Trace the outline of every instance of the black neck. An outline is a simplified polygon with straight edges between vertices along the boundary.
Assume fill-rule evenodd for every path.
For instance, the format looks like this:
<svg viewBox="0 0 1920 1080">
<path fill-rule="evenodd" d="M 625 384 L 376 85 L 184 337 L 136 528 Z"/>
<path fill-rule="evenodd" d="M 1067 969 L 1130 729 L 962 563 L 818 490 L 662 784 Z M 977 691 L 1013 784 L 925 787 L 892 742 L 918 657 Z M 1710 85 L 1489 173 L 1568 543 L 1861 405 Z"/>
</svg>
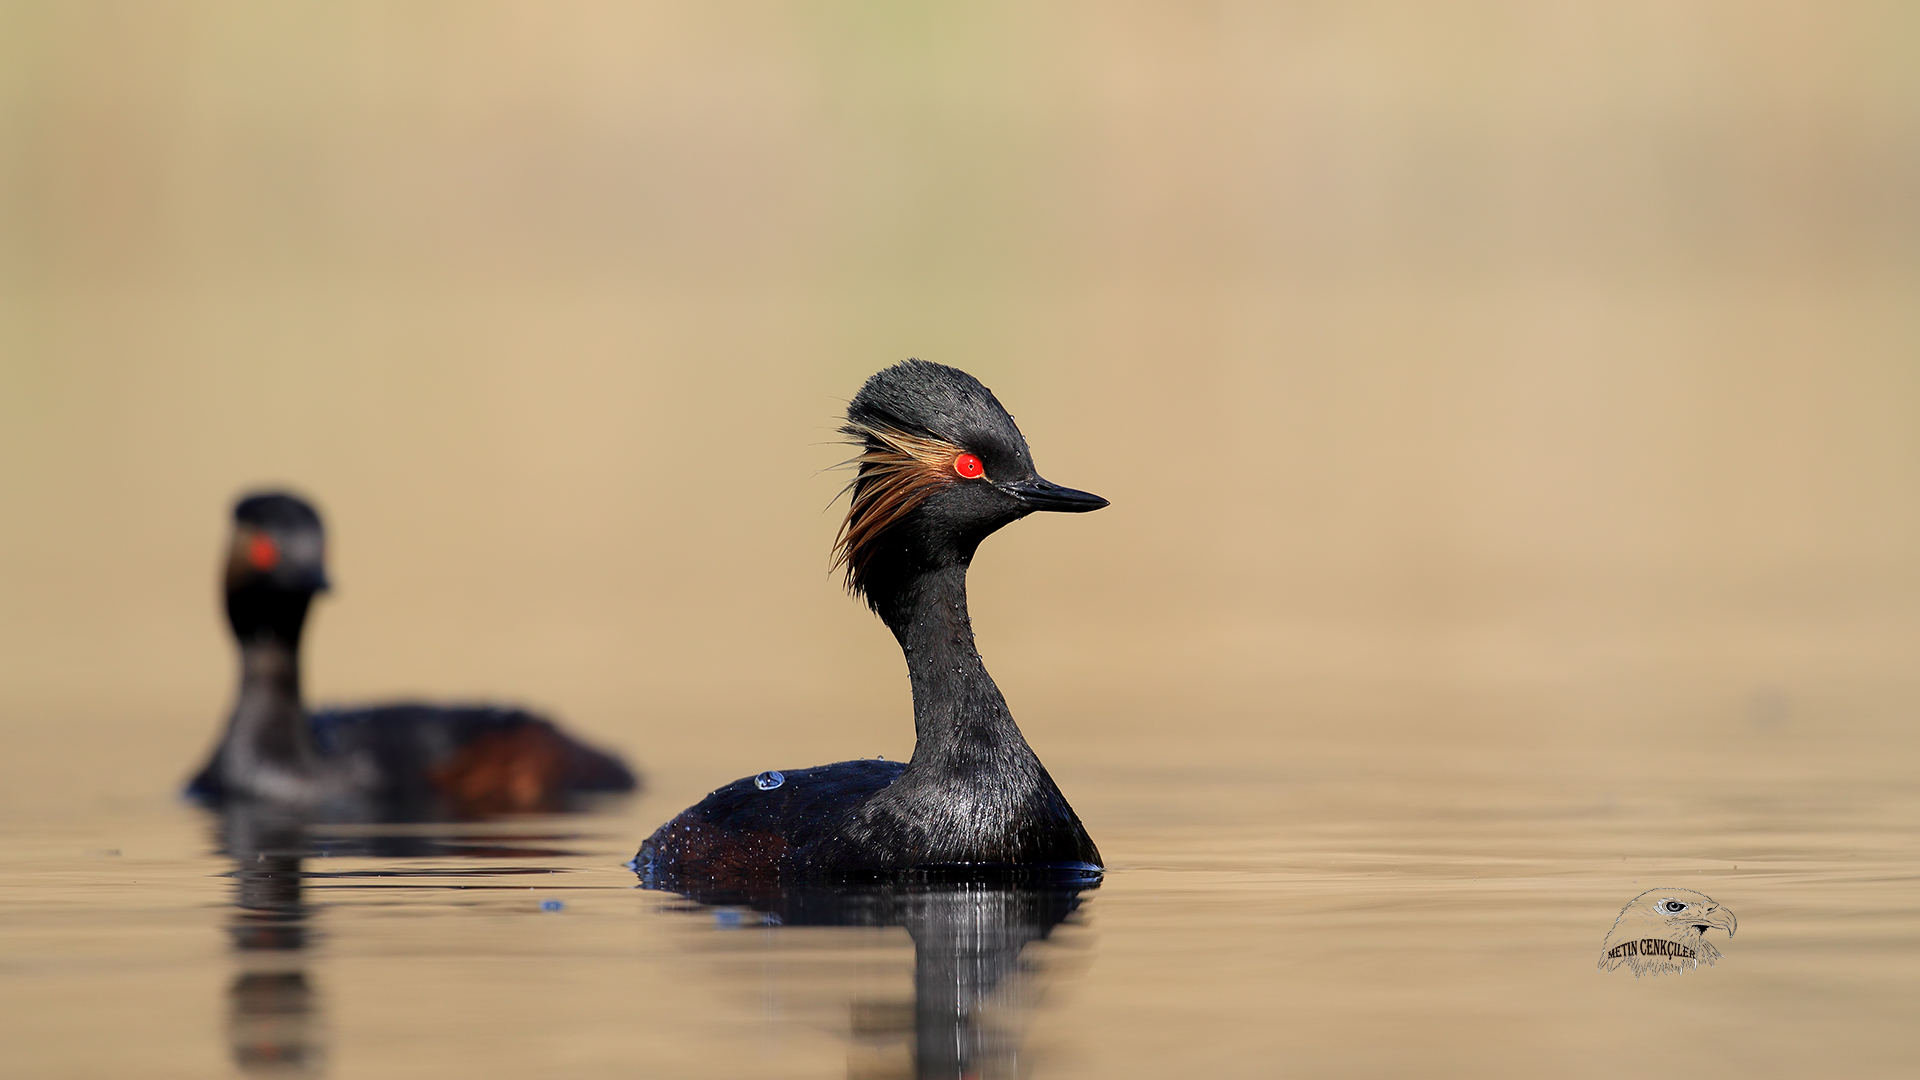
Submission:
<svg viewBox="0 0 1920 1080">
<path fill-rule="evenodd" d="M 906 653 L 914 700 L 916 743 L 909 766 L 892 784 L 865 802 L 821 852 L 824 861 L 849 869 L 897 869 L 904 865 L 981 864 L 1100 864 L 1099 852 L 1022 735 L 975 648 L 965 590 L 967 559 L 961 558 L 901 576 L 901 588 L 870 597 Z"/>
<path fill-rule="evenodd" d="M 298 651 L 279 639 L 262 637 L 241 642 L 240 654 L 241 662 L 239 701 L 241 705 L 272 705 L 282 712 L 304 713 Z"/>
<path fill-rule="evenodd" d="M 240 649 L 241 668 L 238 695 L 219 753 L 226 786 L 281 800 L 308 798 L 317 760 L 302 696 L 298 650 L 300 635 L 312 594 L 280 591 L 253 586 L 228 591 L 227 607 Z"/>
<path fill-rule="evenodd" d="M 285 590 L 258 583 L 230 587 L 226 593 L 226 607 L 234 634 L 243 646 L 255 641 L 272 640 L 294 652 L 298 650 L 304 625 L 313 596 L 311 592 Z"/>
<path fill-rule="evenodd" d="M 965 595 L 967 565 L 963 562 L 924 572 L 911 578 L 881 613 L 903 649 L 909 670 L 914 703 L 916 743 L 911 765 L 917 768 L 944 766 L 998 767 L 1035 760 L 976 648 Z"/>
</svg>

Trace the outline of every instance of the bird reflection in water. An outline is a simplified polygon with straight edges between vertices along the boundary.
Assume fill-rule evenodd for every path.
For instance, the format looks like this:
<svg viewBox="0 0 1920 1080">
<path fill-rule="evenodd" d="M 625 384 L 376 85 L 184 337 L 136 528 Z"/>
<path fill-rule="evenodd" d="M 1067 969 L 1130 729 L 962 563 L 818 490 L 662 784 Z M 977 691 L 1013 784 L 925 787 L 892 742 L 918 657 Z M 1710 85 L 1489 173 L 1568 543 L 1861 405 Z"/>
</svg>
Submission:
<svg viewBox="0 0 1920 1080">
<path fill-rule="evenodd" d="M 698 906 L 719 908 L 721 916 L 745 906 L 785 933 L 804 927 L 902 927 L 914 944 L 914 996 L 910 1007 L 856 1000 L 850 1003 L 850 1024 L 857 1052 L 850 1060 L 850 1075 L 869 1080 L 900 1075 L 920 1078 L 1005 1077 L 1020 1075 L 1018 1025 L 1023 977 L 1032 969 L 1022 953 L 1076 913 L 1086 894 L 1101 883 L 1098 871 L 1027 871 L 1015 877 L 972 879 L 954 875 L 927 874 L 881 883 L 799 886 L 775 891 L 694 893 L 687 896 Z M 892 1047 L 910 1050 L 905 1063 L 887 1052 Z"/>
<path fill-rule="evenodd" d="M 501 833 L 497 828 L 476 829 L 477 821 L 379 821 L 348 823 L 317 820 L 296 809 L 251 801 L 230 801 L 216 822 L 216 848 L 232 860 L 233 902 L 226 929 L 238 955 L 238 971 L 228 990 L 228 1037 L 233 1061 L 243 1072 L 265 1076 L 319 1073 L 325 1063 L 327 1035 L 322 1002 L 307 969 L 315 936 L 306 897 L 307 877 L 403 879 L 434 889 L 445 870 L 391 864 L 375 868 L 313 872 L 304 868 L 305 859 L 318 855 L 388 860 L 461 858 L 480 861 L 457 872 L 463 877 L 552 872 L 548 866 L 529 871 L 524 863 L 578 855 L 563 844 L 575 836 L 551 831 Z M 489 860 L 514 860 L 519 866 L 485 865 Z"/>
<path fill-rule="evenodd" d="M 302 861 L 307 851 L 306 823 L 297 815 L 270 807 L 238 804 L 228 807 L 218 826 L 221 849 L 234 861 L 235 899 L 227 930 L 241 958 L 240 969 L 228 991 L 229 1006 L 228 1035 L 233 1061 L 244 1073 L 264 1075 L 318 1072 L 326 1057 L 323 1015 L 305 967 L 309 939 L 308 910 L 305 904 Z"/>
</svg>

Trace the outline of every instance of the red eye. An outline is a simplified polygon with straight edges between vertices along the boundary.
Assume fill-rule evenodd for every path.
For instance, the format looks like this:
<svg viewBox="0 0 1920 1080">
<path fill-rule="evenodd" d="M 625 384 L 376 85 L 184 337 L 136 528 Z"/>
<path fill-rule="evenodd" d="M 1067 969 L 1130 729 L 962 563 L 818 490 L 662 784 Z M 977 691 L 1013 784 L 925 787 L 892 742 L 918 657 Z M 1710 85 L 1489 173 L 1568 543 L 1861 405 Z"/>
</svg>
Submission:
<svg viewBox="0 0 1920 1080">
<path fill-rule="evenodd" d="M 954 465 L 955 470 L 961 477 L 970 479 L 982 477 L 984 473 L 984 465 L 979 457 L 971 453 L 962 453 L 955 458 Z"/>
<path fill-rule="evenodd" d="M 263 535 L 255 535 L 249 540 L 247 548 L 247 559 L 251 566 L 260 571 L 270 571 L 276 566 L 280 558 L 279 549 L 272 539 Z"/>
</svg>

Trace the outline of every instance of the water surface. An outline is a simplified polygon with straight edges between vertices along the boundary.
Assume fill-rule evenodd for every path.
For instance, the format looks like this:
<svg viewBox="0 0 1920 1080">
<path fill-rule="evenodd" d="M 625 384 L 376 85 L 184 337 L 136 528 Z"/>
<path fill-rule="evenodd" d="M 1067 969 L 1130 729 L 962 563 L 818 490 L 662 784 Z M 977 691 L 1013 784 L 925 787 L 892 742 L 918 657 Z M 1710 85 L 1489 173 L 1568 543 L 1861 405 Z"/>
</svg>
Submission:
<svg viewBox="0 0 1920 1080">
<path fill-rule="evenodd" d="M 961 1057 L 977 1075 L 1303 1075 L 1614 1076 L 1628 1059 L 1656 1069 L 1805 1077 L 1843 1063 L 1852 1076 L 1899 1076 L 1911 1065 L 1910 1005 L 1920 987 L 1920 805 L 1910 761 L 1780 732 L 1714 745 L 1680 737 L 1646 751 L 1565 754 L 1505 746 L 1496 758 L 1440 742 L 1389 749 L 1309 742 L 1286 763 L 1165 762 L 1142 755 L 1070 787 L 1113 864 L 1098 888 L 1038 898 L 979 891 L 794 903 L 775 911 L 705 906 L 637 888 L 621 862 L 666 808 L 650 797 L 592 814 L 461 825 L 293 829 L 220 819 L 154 792 L 18 831 L 5 848 L 0 1000 L 13 1075 L 202 1076 L 280 1070 L 356 1075 L 915 1076 L 957 1074 Z M 1717 967 L 1649 980 L 1596 972 L 1600 942 L 1621 904 L 1657 884 L 1702 890 L 1736 911 L 1741 927 Z"/>
</svg>

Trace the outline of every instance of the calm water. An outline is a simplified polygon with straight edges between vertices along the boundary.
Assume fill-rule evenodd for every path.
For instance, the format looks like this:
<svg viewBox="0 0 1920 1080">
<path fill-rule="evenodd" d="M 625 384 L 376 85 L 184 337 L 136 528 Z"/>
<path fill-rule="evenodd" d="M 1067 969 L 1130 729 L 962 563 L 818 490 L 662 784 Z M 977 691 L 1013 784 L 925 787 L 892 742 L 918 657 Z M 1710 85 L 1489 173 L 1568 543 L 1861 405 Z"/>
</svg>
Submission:
<svg viewBox="0 0 1920 1080">
<path fill-rule="evenodd" d="M 1113 865 L 1098 889 L 1037 895 L 967 890 L 844 899 L 800 897 L 773 913 L 705 907 L 639 889 L 620 863 L 670 806 L 650 796 L 594 814 L 443 827 L 299 828 L 269 821 L 219 821 L 156 790 L 124 795 L 13 834 L 3 851 L 0 992 L 9 1076 L 192 1076 L 303 1070 L 349 1076 L 914 1076 L 916 1046 L 929 1076 L 964 1058 L 978 1075 L 1617 1076 L 1622 1068 L 1762 1076 L 1912 1075 L 1911 1007 L 1920 995 L 1920 803 L 1910 753 L 1890 757 L 1804 732 L 1751 730 L 1729 739 L 1675 738 L 1576 754 L 1501 743 L 1308 741 L 1282 763 L 1119 754 L 1069 787 Z M 1650 980 L 1595 972 L 1600 940 L 1627 899 L 1653 885 L 1684 885 L 1722 900 L 1741 920 L 1717 967 Z"/>
</svg>

